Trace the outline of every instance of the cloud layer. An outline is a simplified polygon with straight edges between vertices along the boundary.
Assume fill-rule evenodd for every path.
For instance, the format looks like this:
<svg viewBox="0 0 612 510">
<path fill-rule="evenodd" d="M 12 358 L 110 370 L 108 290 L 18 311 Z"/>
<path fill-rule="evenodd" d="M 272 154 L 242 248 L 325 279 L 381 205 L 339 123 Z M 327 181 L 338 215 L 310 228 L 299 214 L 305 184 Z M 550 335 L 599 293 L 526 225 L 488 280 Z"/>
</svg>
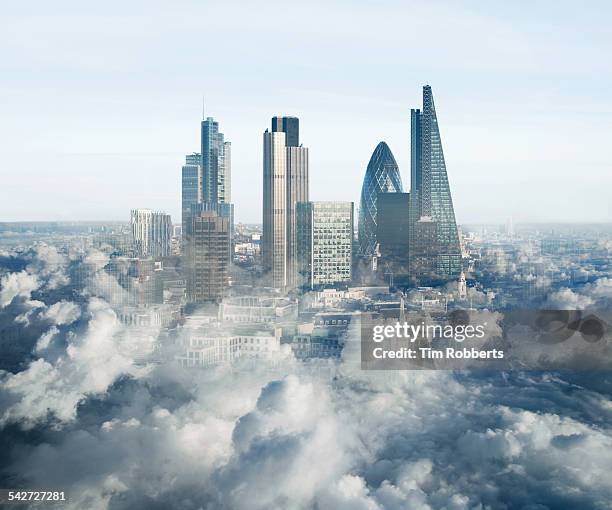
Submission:
<svg viewBox="0 0 612 510">
<path fill-rule="evenodd" d="M 71 260 L 49 264 L 50 251 L 38 250 L 28 261 L 38 267 L 56 267 L 52 272 L 20 270 L 2 276 L 4 298 L 0 324 L 10 320 L 29 347 L 18 370 L 2 372 L 0 397 L 3 485 L 60 488 L 68 491 L 70 509 L 315 509 L 320 510 L 489 509 L 612 509 L 612 483 L 610 374 L 399 372 L 365 372 L 360 370 L 357 331 L 352 331 L 340 364 L 308 366 L 289 359 L 277 367 L 222 367 L 212 370 L 184 370 L 170 362 L 148 367 L 137 361 L 153 341 L 121 325 L 107 303 L 81 289 L 74 300 L 64 298 Z M 605 294 L 606 282 L 594 284 L 589 292 L 595 300 Z"/>
</svg>

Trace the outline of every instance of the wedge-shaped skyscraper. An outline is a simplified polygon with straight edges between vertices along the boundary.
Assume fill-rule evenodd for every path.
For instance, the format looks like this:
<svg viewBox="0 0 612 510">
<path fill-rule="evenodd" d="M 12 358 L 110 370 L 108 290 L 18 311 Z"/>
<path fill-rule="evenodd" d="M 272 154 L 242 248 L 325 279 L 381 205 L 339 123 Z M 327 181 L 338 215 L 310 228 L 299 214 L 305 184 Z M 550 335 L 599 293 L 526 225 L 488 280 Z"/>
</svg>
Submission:
<svg viewBox="0 0 612 510">
<path fill-rule="evenodd" d="M 358 236 L 360 256 L 369 257 L 375 253 L 377 241 L 376 237 L 377 231 L 377 202 L 379 193 L 388 193 L 403 192 L 402 184 L 398 166 L 390 149 L 385 142 L 380 142 L 374 151 L 368 164 L 362 187 L 359 214 Z"/>
<path fill-rule="evenodd" d="M 441 280 L 458 277 L 461 271 L 461 253 L 454 211 L 431 86 L 427 85 L 423 87 L 423 110 L 415 109 L 411 110 L 411 213 L 410 254 L 412 261 L 412 273 L 417 280 L 423 283 L 428 280 Z"/>
</svg>

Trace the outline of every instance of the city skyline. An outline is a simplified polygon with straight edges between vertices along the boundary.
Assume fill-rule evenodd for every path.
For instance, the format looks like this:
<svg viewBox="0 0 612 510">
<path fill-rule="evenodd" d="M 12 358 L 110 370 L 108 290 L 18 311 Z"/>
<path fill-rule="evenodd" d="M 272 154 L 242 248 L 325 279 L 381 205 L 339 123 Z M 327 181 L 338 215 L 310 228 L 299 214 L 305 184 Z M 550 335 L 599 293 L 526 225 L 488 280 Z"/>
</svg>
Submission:
<svg viewBox="0 0 612 510">
<path fill-rule="evenodd" d="M 197 150 L 202 94 L 206 97 L 207 112 L 222 123 L 227 138 L 233 142 L 234 201 L 237 221 L 261 223 L 260 126 L 276 113 L 300 117 L 311 152 L 312 194 L 314 199 L 359 201 L 359 176 L 373 146 L 384 140 L 395 154 L 404 183 L 408 181 L 410 157 L 405 141 L 410 137 L 410 107 L 418 102 L 418 87 L 429 82 L 436 91 L 458 223 L 503 222 L 511 215 L 517 222 L 604 222 L 610 220 L 605 192 L 612 184 L 609 170 L 612 154 L 605 138 L 611 126 L 608 86 L 612 73 L 606 57 L 612 47 L 603 21 L 610 7 L 604 4 L 580 11 L 545 2 L 530 10 L 530 20 L 526 23 L 520 5 L 499 7 L 446 5 L 436 6 L 416 2 L 375 7 L 357 3 L 350 7 L 352 24 L 341 23 L 349 9 L 347 4 L 326 5 L 314 3 L 307 13 L 292 5 L 279 12 L 273 2 L 260 10 L 250 6 L 189 5 L 165 14 L 133 4 L 111 15 L 101 6 L 96 14 L 108 17 L 109 23 L 89 23 L 91 14 L 72 4 L 69 21 L 59 20 L 67 8 L 40 4 L 34 17 L 18 5 L 10 5 L 3 26 L 6 41 L 5 70 L 8 78 L 0 87 L 6 98 L 0 127 L 1 217 L 3 221 L 64 220 L 127 220 L 126 210 L 137 207 L 168 211 L 176 224 L 180 221 L 180 185 L 174 173 L 186 154 Z M 215 59 L 216 65 L 197 66 L 216 54 L 191 28 L 201 19 L 217 19 L 209 34 L 225 45 L 224 59 Z M 435 41 L 423 46 L 424 33 L 434 20 L 439 34 Z M 240 28 L 231 42 L 223 39 L 232 27 Z M 282 30 L 271 30 L 273 14 L 281 21 Z M 272 39 L 278 44 L 278 55 L 266 52 Z M 368 35 L 351 27 L 369 25 Z M 419 20 L 403 31 L 404 20 Z M 282 23 L 298 17 L 303 24 Z M 271 85 L 269 73 L 281 78 Z M 384 18 L 385 24 L 369 23 Z M 590 208 L 579 205 L 588 199 Z"/>
</svg>

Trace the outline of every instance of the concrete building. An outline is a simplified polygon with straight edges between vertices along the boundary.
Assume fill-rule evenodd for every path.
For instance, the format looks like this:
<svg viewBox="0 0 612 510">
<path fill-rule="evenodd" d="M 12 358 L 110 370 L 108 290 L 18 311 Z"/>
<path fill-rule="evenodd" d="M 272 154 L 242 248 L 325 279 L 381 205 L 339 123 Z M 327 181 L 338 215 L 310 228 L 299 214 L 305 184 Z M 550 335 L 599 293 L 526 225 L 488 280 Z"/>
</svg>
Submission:
<svg viewBox="0 0 612 510">
<path fill-rule="evenodd" d="M 151 257 L 158 258 L 169 256 L 171 251 L 172 224 L 170 215 L 162 212 L 154 211 L 147 209 L 132 209 L 131 214 L 130 223 L 135 255 L 141 258 Z"/>
<path fill-rule="evenodd" d="M 242 296 L 238 297 L 226 298 L 219 306 L 219 322 L 248 323 L 273 323 L 277 321 L 292 320 L 296 318 L 297 314 L 297 303 L 284 297 Z"/>
<path fill-rule="evenodd" d="M 239 360 L 268 361 L 277 358 L 279 353 L 281 332 L 280 328 L 256 327 L 247 326 L 243 327 L 233 327 L 231 331 L 217 328 L 203 328 L 188 330 L 183 333 L 183 340 L 184 354 L 177 359 L 183 367 L 207 367 L 225 364 L 230 364 Z"/>
</svg>

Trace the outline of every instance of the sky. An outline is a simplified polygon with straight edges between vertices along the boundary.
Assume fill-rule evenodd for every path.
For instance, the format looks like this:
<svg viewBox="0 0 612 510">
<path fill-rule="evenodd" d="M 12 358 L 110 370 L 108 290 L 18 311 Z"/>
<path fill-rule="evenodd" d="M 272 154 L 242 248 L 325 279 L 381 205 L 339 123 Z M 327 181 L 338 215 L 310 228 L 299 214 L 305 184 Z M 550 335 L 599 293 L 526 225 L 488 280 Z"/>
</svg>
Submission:
<svg viewBox="0 0 612 510">
<path fill-rule="evenodd" d="M 369 157 L 380 140 L 387 141 L 398 162 L 405 189 L 409 188 L 410 108 L 420 107 L 422 85 L 432 85 L 458 223 L 504 222 L 511 216 L 515 222 L 611 222 L 612 156 L 612 37 L 609 27 L 612 5 L 606 2 L 488 2 L 387 1 L 287 2 L 108 2 L 101 3 L 63 2 L 3 3 L 0 49 L 0 221 L 128 220 L 130 208 L 143 207 L 167 211 L 179 222 L 181 168 L 185 154 L 198 150 L 203 96 L 206 115 L 214 116 L 232 146 L 232 190 L 237 222 L 261 222 L 262 136 L 273 115 L 299 116 L 302 143 L 310 149 L 311 200 L 358 200 Z"/>
</svg>

